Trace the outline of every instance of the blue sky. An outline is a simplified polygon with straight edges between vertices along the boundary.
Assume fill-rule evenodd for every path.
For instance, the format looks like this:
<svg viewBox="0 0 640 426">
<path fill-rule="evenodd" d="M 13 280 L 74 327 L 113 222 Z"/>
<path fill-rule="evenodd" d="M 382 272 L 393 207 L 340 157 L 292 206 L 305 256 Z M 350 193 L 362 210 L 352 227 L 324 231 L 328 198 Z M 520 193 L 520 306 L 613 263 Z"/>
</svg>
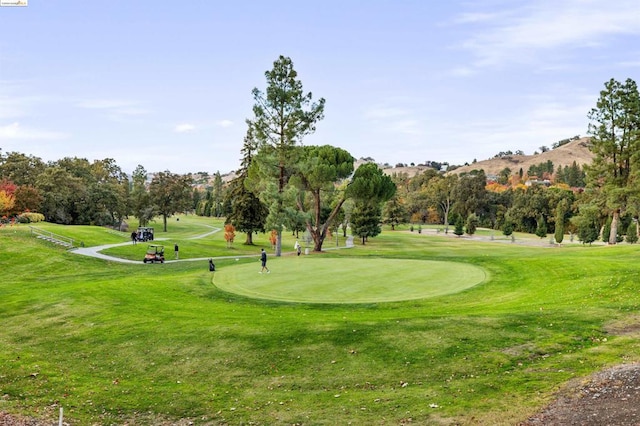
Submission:
<svg viewBox="0 0 640 426">
<path fill-rule="evenodd" d="M 429 160 L 457 164 L 490 158 L 500 151 L 522 150 L 527 154 L 574 135 L 587 135 L 587 112 L 594 107 L 600 91 L 609 78 L 638 80 L 640 68 L 640 3 L 636 0 L 484 0 L 455 1 L 415 0 L 268 1 L 30 0 L 27 7 L 0 7 L 0 147 L 3 152 L 17 151 L 52 161 L 68 156 L 95 159 L 113 158 L 128 173 L 141 163 L 148 171 L 227 173 L 238 168 L 246 118 L 252 117 L 252 88 L 266 89 L 265 73 L 280 55 L 290 56 L 306 91 L 326 99 L 325 118 L 303 142 L 309 145 L 330 144 L 348 150 L 355 158 L 370 157 L 381 163 L 418 163 Z"/>
</svg>

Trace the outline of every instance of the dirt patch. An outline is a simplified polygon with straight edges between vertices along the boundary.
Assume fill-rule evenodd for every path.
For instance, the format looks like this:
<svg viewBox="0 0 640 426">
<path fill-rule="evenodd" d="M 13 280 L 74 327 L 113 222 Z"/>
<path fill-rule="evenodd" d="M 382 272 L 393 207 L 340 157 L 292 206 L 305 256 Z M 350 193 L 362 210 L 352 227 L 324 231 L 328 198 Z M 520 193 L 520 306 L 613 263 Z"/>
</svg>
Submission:
<svg viewBox="0 0 640 426">
<path fill-rule="evenodd" d="M 521 423 L 520 426 L 554 425 L 609 426 L 623 425 L 627 426 L 640 425 L 640 363 L 620 365 L 598 373 L 586 379 L 571 381 L 552 403 L 536 415 Z"/>
</svg>

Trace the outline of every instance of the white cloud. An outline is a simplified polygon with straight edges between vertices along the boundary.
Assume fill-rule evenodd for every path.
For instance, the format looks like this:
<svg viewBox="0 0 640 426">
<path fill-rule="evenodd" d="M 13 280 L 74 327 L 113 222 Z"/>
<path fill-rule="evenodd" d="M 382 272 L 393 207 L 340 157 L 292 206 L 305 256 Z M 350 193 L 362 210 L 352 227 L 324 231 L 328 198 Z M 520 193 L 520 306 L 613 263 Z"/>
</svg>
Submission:
<svg viewBox="0 0 640 426">
<path fill-rule="evenodd" d="M 368 108 L 364 113 L 364 118 L 368 121 L 375 127 L 376 131 L 380 131 L 393 134 L 399 134 L 411 136 L 419 136 L 424 134 L 422 126 L 421 120 L 417 119 L 415 112 L 408 108 L 393 106 L 378 105 Z"/>
<path fill-rule="evenodd" d="M 508 11 L 509 18 L 494 20 L 484 19 L 486 26 L 478 25 L 473 34 L 461 46 L 468 50 L 477 58 L 475 65 L 479 67 L 492 66 L 500 66 L 510 62 L 533 63 L 539 60 L 542 53 L 567 48 L 597 47 L 606 42 L 608 38 L 619 35 L 630 34 L 640 35 L 640 27 L 637 20 L 640 15 L 640 3 L 635 0 L 614 0 L 607 2 L 592 0 L 569 0 L 560 2 L 546 1 L 527 2 L 521 7 Z M 457 18 L 456 22 L 464 24 L 473 24 L 482 23 L 481 16 L 488 15 L 479 12 L 474 14 L 464 14 Z"/>
<path fill-rule="evenodd" d="M 119 99 L 90 99 L 77 102 L 77 106 L 84 109 L 103 111 L 106 117 L 114 121 L 122 121 L 133 118 L 136 118 L 151 113 L 148 109 L 141 107 L 139 102 Z"/>
<path fill-rule="evenodd" d="M 18 121 L 5 126 L 0 126 L 0 140 L 31 140 L 40 139 L 55 140 L 64 139 L 68 137 L 66 134 L 58 132 L 44 131 L 22 127 Z"/>
<path fill-rule="evenodd" d="M 195 130 L 195 126 L 193 124 L 187 123 L 183 123 L 175 126 L 174 131 L 178 133 L 186 133 L 191 132 Z"/>
<path fill-rule="evenodd" d="M 227 128 L 232 126 L 234 124 L 233 121 L 225 119 L 224 119 L 217 122 L 216 121 L 216 125 L 223 128 Z"/>
</svg>

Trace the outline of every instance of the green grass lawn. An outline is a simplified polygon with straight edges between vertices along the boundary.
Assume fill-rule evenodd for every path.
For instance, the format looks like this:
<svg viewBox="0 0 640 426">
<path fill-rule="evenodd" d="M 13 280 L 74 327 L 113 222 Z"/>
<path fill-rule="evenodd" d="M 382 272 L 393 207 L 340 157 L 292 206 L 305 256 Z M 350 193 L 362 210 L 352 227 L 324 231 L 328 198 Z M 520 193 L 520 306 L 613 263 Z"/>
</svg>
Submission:
<svg viewBox="0 0 640 426">
<path fill-rule="evenodd" d="M 640 247 L 627 245 L 587 247 L 575 244 L 560 248 L 540 247 L 456 238 L 437 234 L 387 230 L 363 246 L 300 257 L 292 256 L 294 237 L 285 234 L 286 257 L 268 259 L 272 273 L 260 275 L 257 254 L 261 247 L 270 249 L 265 235 L 256 235 L 256 247 L 242 246 L 242 235 L 227 249 L 222 231 L 199 239 L 193 238 L 222 223 L 201 218 L 182 217 L 156 236 L 181 245 L 180 258 L 232 257 L 218 260 L 214 279 L 203 260 L 150 265 L 118 263 L 77 255 L 32 237 L 25 226 L 0 229 L 0 410 L 37 417 L 55 424 L 61 405 L 69 424 L 169 424 L 183 418 L 198 424 L 402 424 L 516 424 L 544 404 L 567 381 L 617 363 L 639 361 L 639 336 L 624 332 L 639 321 Z M 113 244 L 127 239 L 99 228 L 44 225 L 65 236 L 80 236 L 87 245 Z M 115 248 L 116 254 L 135 259 L 144 248 L 130 245 Z M 420 290 L 423 282 L 432 288 L 426 294 L 397 300 L 398 296 Z M 457 287 L 445 279 L 448 270 L 460 278 Z M 304 288 L 306 282 L 325 287 Z"/>
<path fill-rule="evenodd" d="M 220 289 L 249 297 L 290 302 L 319 303 L 372 303 L 422 299 L 458 292 L 483 282 L 487 277 L 483 269 L 465 263 L 422 260 L 394 259 L 360 259 L 356 262 L 351 258 L 324 258 L 316 256 L 282 257 L 267 263 L 274 273 L 255 275 L 260 268 L 258 263 L 235 266 L 222 269 L 216 275 L 214 283 Z"/>
</svg>

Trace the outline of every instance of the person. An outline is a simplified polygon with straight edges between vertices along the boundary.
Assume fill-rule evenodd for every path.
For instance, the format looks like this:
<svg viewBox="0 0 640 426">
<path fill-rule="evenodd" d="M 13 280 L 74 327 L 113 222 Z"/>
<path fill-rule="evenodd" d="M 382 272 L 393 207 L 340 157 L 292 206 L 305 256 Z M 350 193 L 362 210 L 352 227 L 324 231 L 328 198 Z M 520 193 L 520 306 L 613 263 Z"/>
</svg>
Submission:
<svg viewBox="0 0 640 426">
<path fill-rule="evenodd" d="M 261 260 L 262 268 L 260 272 L 261 274 L 265 270 L 268 272 L 266 273 L 270 273 L 270 271 L 267 267 L 266 265 L 267 261 L 267 255 L 264 249 L 265 248 L 261 249 Z"/>
<path fill-rule="evenodd" d="M 212 259 L 210 257 L 209 262 L 209 271 L 214 272 L 215 272 L 215 265 Z"/>
<path fill-rule="evenodd" d="M 179 259 L 179 247 L 177 243 L 174 246 L 175 258 L 176 260 Z"/>
<path fill-rule="evenodd" d="M 131 234 L 131 239 L 133 244 L 135 245 L 137 242 L 137 234 L 134 230 Z"/>
<path fill-rule="evenodd" d="M 301 246 L 297 240 L 296 241 L 294 247 L 297 253 L 297 256 L 300 256 L 301 254 Z"/>
</svg>

